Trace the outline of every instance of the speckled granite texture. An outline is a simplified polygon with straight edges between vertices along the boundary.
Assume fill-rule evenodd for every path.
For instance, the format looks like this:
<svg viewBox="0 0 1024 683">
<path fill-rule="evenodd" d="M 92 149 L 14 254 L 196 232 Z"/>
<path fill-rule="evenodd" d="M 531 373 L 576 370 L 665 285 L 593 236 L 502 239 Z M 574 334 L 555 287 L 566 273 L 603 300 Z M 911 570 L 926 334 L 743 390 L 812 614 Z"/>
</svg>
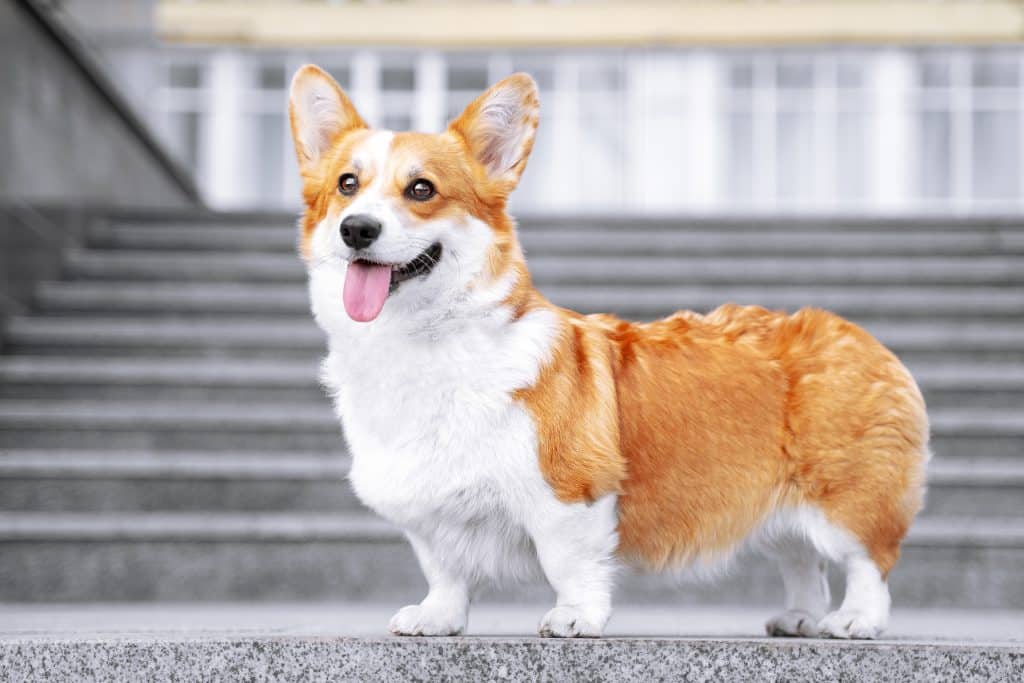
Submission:
<svg viewBox="0 0 1024 683">
<path fill-rule="evenodd" d="M 880 680 L 899 681 L 1012 681 L 1024 678 L 1024 646 L 896 642 L 864 643 L 745 639 L 611 639 L 576 641 L 492 638 L 394 639 L 288 637 L 220 639 L 136 639 L 103 641 L 29 640 L 4 642 L 0 647 L 0 673 L 9 681 L 47 680 L 52 681 L 107 680 L 142 681 L 209 680 L 224 681 L 441 681 L 445 680 L 586 681 L 637 680 L 764 681 Z"/>
<path fill-rule="evenodd" d="M 887 641 L 868 642 L 757 638 L 770 611 L 759 608 L 618 606 L 608 628 L 609 639 L 579 641 L 541 640 L 533 635 L 547 604 L 480 604 L 471 613 L 468 637 L 433 639 L 397 638 L 384 635 L 394 604 L 317 602 L 313 603 L 170 603 L 0 604 L 0 683 L 28 681 L 446 681 L 537 680 L 560 681 L 863 681 L 1024 681 L 1024 613 L 1011 610 L 895 610 Z"/>
</svg>

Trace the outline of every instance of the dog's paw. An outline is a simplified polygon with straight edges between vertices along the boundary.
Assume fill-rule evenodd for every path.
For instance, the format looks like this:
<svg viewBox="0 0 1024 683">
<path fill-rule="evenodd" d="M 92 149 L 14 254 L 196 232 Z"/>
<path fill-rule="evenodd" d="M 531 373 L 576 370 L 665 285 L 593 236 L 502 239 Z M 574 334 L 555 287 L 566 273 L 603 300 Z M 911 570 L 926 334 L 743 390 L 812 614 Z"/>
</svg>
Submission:
<svg viewBox="0 0 1024 683">
<path fill-rule="evenodd" d="M 597 618 L 586 614 L 578 607 L 563 605 L 551 609 L 542 619 L 539 628 L 539 634 L 543 637 L 601 637 L 607 618 Z"/>
<path fill-rule="evenodd" d="M 820 618 L 802 610 L 789 610 L 770 619 L 766 624 L 767 635 L 774 637 L 817 637 L 820 633 L 818 625 Z"/>
<path fill-rule="evenodd" d="M 885 627 L 879 620 L 864 612 L 851 610 L 839 610 L 826 615 L 818 624 L 819 634 L 825 637 L 848 639 L 873 639 L 878 637 Z"/>
<path fill-rule="evenodd" d="M 390 620 L 389 629 L 394 635 L 411 636 L 448 636 L 461 634 L 465 628 L 465 618 L 457 614 L 442 610 L 426 608 L 422 605 L 408 605 L 399 610 Z"/>
</svg>

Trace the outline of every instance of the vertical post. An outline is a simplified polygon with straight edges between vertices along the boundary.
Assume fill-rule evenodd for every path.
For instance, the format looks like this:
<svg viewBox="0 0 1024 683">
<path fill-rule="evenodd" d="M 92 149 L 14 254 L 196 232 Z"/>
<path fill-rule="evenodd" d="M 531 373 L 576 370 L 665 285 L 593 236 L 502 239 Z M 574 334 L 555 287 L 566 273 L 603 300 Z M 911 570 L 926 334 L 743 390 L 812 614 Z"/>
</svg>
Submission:
<svg viewBox="0 0 1024 683">
<path fill-rule="evenodd" d="M 551 188 L 544 202 L 559 210 L 571 209 L 579 206 L 577 201 L 579 194 L 578 179 L 580 175 L 576 169 L 579 159 L 579 132 L 580 122 L 578 110 L 579 106 L 579 68 L 578 59 L 574 54 L 558 55 L 555 61 L 554 78 L 553 106 L 549 110 L 553 116 L 552 126 L 553 138 L 559 142 L 553 148 L 554 155 L 553 164 L 555 170 L 553 174 L 563 185 Z"/>
<path fill-rule="evenodd" d="M 200 148 L 205 153 L 199 158 L 200 174 L 206 181 L 206 198 L 213 207 L 226 209 L 244 206 L 249 198 L 248 191 L 253 185 L 249 177 L 249 162 L 245 137 L 246 132 L 244 103 L 249 87 L 249 75 L 243 55 L 236 50 L 221 50 L 214 53 L 210 59 L 207 84 L 205 90 L 208 100 L 208 122 L 202 129 L 203 138 Z"/>
<path fill-rule="evenodd" d="M 289 207 L 299 205 L 302 191 L 302 185 L 298 170 L 297 162 L 288 122 L 286 118 L 282 135 L 285 148 L 284 156 L 285 164 L 282 187 L 282 203 Z M 284 63 L 286 78 L 286 87 L 290 82 L 291 76 L 304 64 L 311 60 L 303 54 L 293 53 L 286 56 Z"/>
<path fill-rule="evenodd" d="M 645 103 L 646 51 L 627 51 L 624 59 L 625 117 L 625 181 L 628 187 L 624 199 L 624 208 L 639 213 L 647 212 L 648 207 L 645 177 L 645 169 L 648 165 L 648 158 L 645 152 L 645 143 L 650 116 Z"/>
<path fill-rule="evenodd" d="M 755 212 L 761 213 L 773 210 L 777 203 L 777 133 L 776 60 L 768 54 L 759 54 L 753 63 L 752 123 L 753 157 L 753 208 Z"/>
<path fill-rule="evenodd" d="M 646 213 L 671 213 L 689 206 L 690 194 L 684 188 L 697 179 L 691 175 L 700 162 L 689 163 L 687 145 L 691 138 L 689 131 L 695 123 L 690 119 L 692 99 L 702 97 L 701 93 L 692 91 L 688 69 L 688 54 L 680 51 L 651 51 L 646 54 L 641 64 L 630 65 L 631 79 L 630 111 L 642 118 L 644 124 L 629 141 L 636 140 L 631 146 L 633 187 L 643 199 L 643 207 Z M 707 171 L 701 167 L 700 173 Z"/>
<path fill-rule="evenodd" d="M 1024 165 L 1024 122 L 1024 87 L 1018 87 L 1017 118 L 1017 131 L 1018 147 L 1017 160 L 1018 186 L 1016 202 L 1018 211 L 1024 210 Z M 1018 55 L 1018 72 L 1024 79 L 1024 50 Z"/>
<path fill-rule="evenodd" d="M 446 63 L 442 52 L 428 51 L 420 54 L 416 63 L 415 101 L 413 126 L 416 131 L 436 133 L 442 130 L 445 124 L 447 92 Z"/>
<path fill-rule="evenodd" d="M 967 52 L 960 50 L 950 55 L 952 139 L 951 144 L 952 182 L 952 197 L 953 209 L 960 213 L 967 213 L 971 207 L 973 190 L 972 186 L 973 182 L 973 96 L 971 84 L 971 65 L 970 56 Z"/>
<path fill-rule="evenodd" d="M 838 207 L 837 192 L 838 164 L 843 162 L 837 157 L 836 148 L 839 112 L 838 99 L 838 67 L 836 54 L 819 54 L 814 57 L 813 102 L 813 140 L 815 177 L 813 181 L 813 206 L 820 210 L 833 211 Z"/>
<path fill-rule="evenodd" d="M 376 53 L 365 51 L 359 51 L 352 56 L 351 67 L 351 91 L 353 103 L 366 121 L 372 126 L 380 125 L 381 117 L 380 59 Z"/>
<path fill-rule="evenodd" d="M 684 163 L 686 167 L 688 208 L 700 212 L 707 212 L 715 208 L 718 202 L 723 157 L 722 140 L 722 77 L 721 58 L 708 51 L 701 51 L 691 54 L 688 59 L 689 91 L 686 101 L 688 126 L 686 133 Z"/>
<path fill-rule="evenodd" d="M 873 146 L 872 196 L 876 208 L 881 211 L 904 211 L 911 207 L 916 183 L 915 165 L 918 158 L 916 147 L 918 118 L 914 110 L 915 72 L 913 56 L 905 50 L 887 49 L 877 54 L 874 60 L 872 86 L 874 91 L 875 123 Z"/>
</svg>

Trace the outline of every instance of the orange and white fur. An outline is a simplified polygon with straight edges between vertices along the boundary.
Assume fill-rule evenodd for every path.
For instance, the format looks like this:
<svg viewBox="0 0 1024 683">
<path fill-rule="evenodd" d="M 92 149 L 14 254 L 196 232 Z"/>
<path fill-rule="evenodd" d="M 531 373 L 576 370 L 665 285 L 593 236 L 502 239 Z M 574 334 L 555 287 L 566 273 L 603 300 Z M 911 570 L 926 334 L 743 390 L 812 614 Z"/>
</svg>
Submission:
<svg viewBox="0 0 1024 683">
<path fill-rule="evenodd" d="M 300 248 L 308 269 L 313 314 L 329 340 L 321 377 L 333 396 L 352 456 L 351 483 L 362 501 L 406 533 L 430 586 L 426 598 L 395 613 L 389 628 L 399 635 L 449 635 L 464 631 L 471 599 L 485 583 L 545 577 L 557 593 L 557 603 L 540 621 L 541 635 L 600 636 L 609 618 L 614 575 L 621 564 L 673 573 L 685 568 L 711 574 L 739 550 L 751 546 L 777 561 L 785 586 L 785 610 L 766 624 L 771 635 L 873 638 L 885 628 L 891 604 L 886 580 L 923 496 L 928 429 L 924 403 L 912 377 L 896 357 L 860 328 L 828 312 L 806 309 L 791 315 L 750 306 L 725 305 L 706 315 L 683 312 L 653 323 L 632 323 L 606 315 L 581 315 L 550 303 L 534 288 L 505 203 L 524 170 L 539 120 L 536 84 L 525 74 L 511 75 L 480 96 L 440 135 L 369 129 L 339 86 L 318 67 L 305 66 L 294 76 L 290 94 L 290 119 L 304 187 Z M 846 572 L 846 597 L 833 611 L 825 576 L 826 562 L 834 562 Z"/>
</svg>

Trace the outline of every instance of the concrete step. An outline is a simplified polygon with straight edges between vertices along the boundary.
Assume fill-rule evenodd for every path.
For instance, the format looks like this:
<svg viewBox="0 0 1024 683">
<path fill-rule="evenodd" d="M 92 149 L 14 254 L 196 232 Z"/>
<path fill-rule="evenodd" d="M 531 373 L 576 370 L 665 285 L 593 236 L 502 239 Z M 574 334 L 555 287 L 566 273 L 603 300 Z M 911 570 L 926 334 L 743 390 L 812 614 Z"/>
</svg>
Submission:
<svg viewBox="0 0 1024 683">
<path fill-rule="evenodd" d="M 762 233 L 771 230 L 785 230 L 809 233 L 842 233 L 878 230 L 880 225 L 892 231 L 938 233 L 972 230 L 980 232 L 1024 232 L 1024 223 L 1019 216 L 956 216 L 942 215 L 920 216 L 895 215 L 887 216 L 819 216 L 803 214 L 764 216 L 692 216 L 682 217 L 639 215 L 611 215 L 604 213 L 570 215 L 513 212 L 519 229 L 549 232 L 569 231 L 620 232 L 626 228 L 670 232 L 703 231 Z M 214 214 L 150 215 L 120 215 L 94 222 L 91 227 L 97 234 L 103 234 L 113 228 L 188 228 L 198 226 L 219 229 L 259 228 L 278 229 L 282 225 L 294 225 L 297 217 L 294 211 L 265 211 L 255 212 L 219 211 Z"/>
<path fill-rule="evenodd" d="M 316 603 L 119 605 L 106 603 L 83 605 L 10 605 L 0 626 L 0 664 L 13 680 L 103 681 L 255 680 L 298 681 L 321 680 L 367 681 L 374 680 L 459 681 L 483 680 L 562 681 L 684 680 L 691 681 L 818 681 L 824 678 L 846 681 L 892 680 L 921 683 L 1015 681 L 1024 677 L 1024 645 L 1015 636 L 1024 626 L 1022 614 L 1007 610 L 922 610 L 897 607 L 883 641 L 849 641 L 766 639 L 761 630 L 771 611 L 756 608 L 616 606 L 604 638 L 571 641 L 536 638 L 536 626 L 547 605 L 476 604 L 470 614 L 467 636 L 450 638 L 396 638 L 385 633 L 394 603 Z"/>
<path fill-rule="evenodd" d="M 117 450 L 220 450 L 302 452 L 340 451 L 343 447 L 340 427 L 327 401 L 282 404 L 264 401 L 240 403 L 144 401 L 0 401 L 0 448 L 109 448 Z"/>
<path fill-rule="evenodd" d="M 315 401 L 325 396 L 318 382 L 318 363 L 294 359 L 256 359 L 156 357 L 13 356 L 0 357 L 0 398 L 24 399 L 43 398 L 117 400 L 175 400 L 224 401 L 228 400 Z M 930 407 L 961 407 L 1024 408 L 1024 368 L 1014 363 L 960 363 L 956 365 L 926 360 L 909 365 L 923 390 Z"/>
<path fill-rule="evenodd" d="M 359 515 L 312 513 L 298 514 L 208 513 L 0 513 L 0 600 L 41 601 L 110 600 L 341 599 L 387 599 L 398 604 L 421 598 L 424 584 L 409 547 L 397 532 L 381 520 Z M 908 537 L 900 563 L 889 577 L 897 605 L 1024 609 L 1024 576 L 1017 570 L 1024 559 L 1024 521 L 1020 518 L 968 519 L 935 517 L 919 519 Z M 772 563 L 751 558 L 738 563 L 737 570 L 717 584 L 679 589 L 678 582 L 664 577 L 625 574 L 616 593 L 623 602 L 670 604 L 772 604 L 778 602 L 782 584 Z M 551 589 L 538 584 L 493 592 L 502 599 L 547 600 Z"/>
<path fill-rule="evenodd" d="M 1024 315 L 1024 296 L 1015 288 L 948 286 L 883 287 L 821 286 L 813 288 L 782 286 L 756 288 L 740 286 L 641 286 L 633 287 L 552 285 L 541 289 L 553 302 L 581 312 L 612 312 L 631 318 L 658 317 L 680 309 L 705 311 L 727 302 L 762 305 L 769 308 L 795 310 L 808 305 L 828 309 L 849 316 L 942 319 L 1001 318 Z M 89 282 L 51 282 L 40 285 L 36 301 L 46 311 L 61 313 L 170 313 L 204 315 L 243 314 L 272 315 L 299 315 L 309 309 L 307 292 L 298 284 Z"/>
<path fill-rule="evenodd" d="M 1024 504 L 1024 457 L 1008 458 L 965 457 L 961 458 L 937 458 L 928 465 L 928 491 L 924 516 L 961 516 L 965 517 L 1012 516 L 1021 514 Z"/>
<path fill-rule="evenodd" d="M 224 403 L 212 402 L 49 400 L 24 401 L 0 400 L 0 448 L 88 448 L 180 450 L 267 450 L 333 452 L 341 447 L 340 428 L 326 400 L 306 403 L 258 401 Z M 933 448 L 941 456 L 964 456 L 1014 457 L 1024 452 L 1024 418 L 1019 411 L 948 409 L 931 410 Z"/>
<path fill-rule="evenodd" d="M 5 339 L 8 348 L 16 352 L 37 354 L 116 355 L 178 355 L 229 358 L 241 355 L 312 360 L 322 356 L 326 347 L 324 336 L 315 326 L 310 315 L 284 316 L 225 316 L 217 318 L 162 317 L 141 315 L 127 316 L 14 316 L 8 323 Z M 1017 322 L 932 320 L 884 320 L 868 317 L 859 321 L 908 362 L 918 360 L 957 364 L 982 360 L 1024 361 L 1024 324 Z"/>
<path fill-rule="evenodd" d="M 768 260 L 760 256 L 724 258 L 706 257 L 648 257 L 632 256 L 600 257 L 581 255 L 548 256 L 538 252 L 529 258 L 531 272 L 539 285 L 562 284 L 626 285 L 665 284 L 846 284 L 869 285 L 914 284 L 976 284 L 1007 285 L 1024 283 L 1024 271 L 1018 258 L 1003 256 L 965 257 L 798 257 L 781 257 Z M 297 282 L 306 280 L 305 269 L 295 254 L 272 254 L 253 252 L 175 252 L 144 250 L 114 250 L 72 249 L 65 256 L 65 274 L 74 279 L 210 282 Z"/>
<path fill-rule="evenodd" d="M 1024 254 L 1024 234 L 1015 229 L 965 227 L 961 229 L 923 231 L 880 228 L 876 225 L 836 232 L 830 229 L 803 230 L 778 227 L 732 231 L 698 225 L 691 229 L 663 229 L 597 230 L 586 227 L 564 227 L 553 231 L 543 225 L 523 224 L 519 235 L 529 258 L 531 254 L 686 256 L 732 255 L 790 256 L 798 255 L 869 256 L 921 255 L 928 256 L 951 256 Z M 116 225 L 93 232 L 89 244 L 100 248 L 179 250 L 226 250 L 236 252 L 295 252 L 298 234 L 291 221 L 283 221 L 280 226 L 228 226 L 185 224 Z"/>
<path fill-rule="evenodd" d="M 326 347 L 325 336 L 315 325 L 310 314 L 291 317 L 225 316 L 218 319 L 179 317 L 156 317 L 139 315 L 118 317 L 102 316 L 16 316 L 9 320 L 5 337 L 8 347 L 15 350 L 29 350 L 33 353 L 66 353 L 73 348 L 76 353 L 97 353 L 125 355 L 160 353 L 192 356 L 201 352 L 216 358 L 240 354 L 279 358 L 286 356 L 312 361 L 324 355 Z M 1024 340 L 1024 324 L 1017 330 L 1007 330 L 1008 342 L 1015 341 L 1018 333 Z"/>
<path fill-rule="evenodd" d="M 87 450 L 51 451 L 10 449 L 0 453 L 0 510 L 45 512 L 180 511 L 322 511 L 335 510 L 364 511 L 346 481 L 349 460 L 340 454 L 177 452 Z"/>
<path fill-rule="evenodd" d="M 0 453 L 0 510 L 26 512 L 201 511 L 349 511 L 364 510 L 345 479 L 349 461 L 339 454 L 247 453 L 70 450 L 58 451 L 8 449 Z M 965 458 L 938 458 L 928 465 L 929 489 L 925 515 L 984 517 L 1019 515 L 1024 497 L 1024 458 Z"/>
<path fill-rule="evenodd" d="M 247 359 L 160 357 L 72 357 L 54 356 L 0 356 L 0 398 L 46 398 L 114 400 L 136 399 L 140 400 L 215 401 L 238 400 L 300 401 L 307 402 L 323 399 L 325 395 L 318 382 L 318 363 L 310 360 L 286 359 Z"/>
</svg>

